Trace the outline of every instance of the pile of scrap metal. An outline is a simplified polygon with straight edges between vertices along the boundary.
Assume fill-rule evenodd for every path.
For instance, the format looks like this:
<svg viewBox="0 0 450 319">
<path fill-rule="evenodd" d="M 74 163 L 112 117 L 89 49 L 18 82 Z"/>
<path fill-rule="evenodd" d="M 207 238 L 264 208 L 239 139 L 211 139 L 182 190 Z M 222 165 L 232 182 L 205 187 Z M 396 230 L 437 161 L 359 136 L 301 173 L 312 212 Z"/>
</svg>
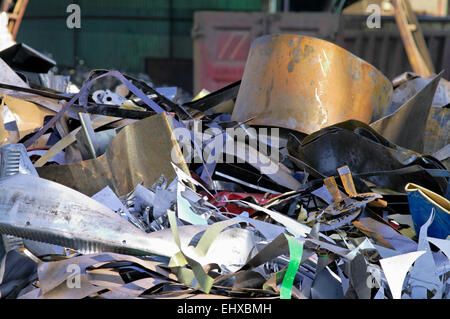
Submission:
<svg viewBox="0 0 450 319">
<path fill-rule="evenodd" d="M 450 271 L 449 86 L 442 73 L 425 78 L 407 72 L 391 82 L 374 67 L 332 43 L 309 37 L 285 34 L 261 37 L 253 41 L 242 80 L 180 106 L 172 97 L 136 79 L 115 71 L 95 70 L 76 93 L 25 83 L 7 63 L 0 61 L 1 114 L 4 125 L 1 129 L 0 230 L 3 239 L 0 270 L 0 297 L 5 298 L 275 298 L 438 299 L 450 297 Z M 92 92 L 90 88 L 107 76 L 121 81 L 120 87 Z M 51 76 L 38 75 L 49 83 L 57 79 Z"/>
</svg>

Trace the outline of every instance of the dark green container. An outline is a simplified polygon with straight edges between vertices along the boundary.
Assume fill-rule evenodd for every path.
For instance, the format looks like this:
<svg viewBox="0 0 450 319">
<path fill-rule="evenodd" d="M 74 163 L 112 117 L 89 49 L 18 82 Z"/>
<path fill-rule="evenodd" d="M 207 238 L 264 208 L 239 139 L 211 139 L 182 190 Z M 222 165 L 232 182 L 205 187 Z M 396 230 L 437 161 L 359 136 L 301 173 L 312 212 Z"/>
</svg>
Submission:
<svg viewBox="0 0 450 319">
<path fill-rule="evenodd" d="M 126 72 L 145 72 L 145 58 L 180 59 L 192 59 L 192 46 L 191 32 L 194 10 L 259 11 L 261 7 L 260 0 L 107 0 L 40 0 L 30 1 L 19 31 L 17 41 L 23 42 L 44 53 L 49 53 L 57 61 L 59 66 L 75 66 L 78 58 L 82 60 L 88 68 L 99 68 L 116 69 Z M 66 20 L 70 13 L 66 13 L 66 7 L 72 3 L 80 5 L 81 11 L 81 29 L 69 29 L 66 25 Z"/>
</svg>

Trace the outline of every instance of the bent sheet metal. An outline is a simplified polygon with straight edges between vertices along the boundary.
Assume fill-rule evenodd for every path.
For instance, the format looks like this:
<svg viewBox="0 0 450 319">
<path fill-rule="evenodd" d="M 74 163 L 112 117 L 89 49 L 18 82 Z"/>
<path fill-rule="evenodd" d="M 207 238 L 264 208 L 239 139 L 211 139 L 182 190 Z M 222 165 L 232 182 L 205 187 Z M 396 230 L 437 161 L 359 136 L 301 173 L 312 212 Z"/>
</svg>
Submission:
<svg viewBox="0 0 450 319">
<path fill-rule="evenodd" d="M 407 102 L 392 114 L 385 117 L 369 125 L 387 139 L 398 145 L 418 152 L 423 152 L 424 146 L 424 137 L 425 129 L 429 112 L 438 84 L 443 72 L 436 76 L 427 85 Z"/>
<path fill-rule="evenodd" d="M 404 186 L 411 181 L 426 186 L 430 189 L 439 193 L 445 193 L 447 182 L 445 178 L 434 177 L 422 168 L 439 169 L 444 169 L 443 165 L 434 159 L 400 147 L 388 141 L 369 126 L 356 120 L 352 120 L 337 124 L 323 129 L 310 135 L 302 141 L 302 145 L 296 148 L 289 146 L 289 152 L 294 156 L 313 167 L 322 174 L 329 176 L 333 175 L 337 168 L 346 164 L 355 175 L 365 175 L 365 179 L 375 184 L 379 187 L 390 189 L 400 192 L 404 192 Z M 412 165 L 419 165 L 418 169 L 413 169 Z M 395 171 L 405 168 L 402 172 Z"/>
<path fill-rule="evenodd" d="M 381 195 L 374 193 L 357 193 L 350 170 L 347 165 L 337 169 L 339 174 L 347 195 L 341 193 L 338 187 L 334 176 L 324 179 L 324 185 L 333 198 L 334 201 L 328 207 L 323 210 L 323 214 L 318 215 L 316 221 L 320 223 L 320 231 L 329 231 L 350 223 L 359 216 L 367 204 L 381 198 Z"/>
<path fill-rule="evenodd" d="M 1 102 L 0 107 L 0 120 L 3 125 L 0 126 L 0 144 L 2 145 L 10 143 L 17 143 L 22 138 L 43 126 L 45 117 L 54 115 L 57 113 L 32 103 L 6 95 L 0 93 L 0 98 Z"/>
<path fill-rule="evenodd" d="M 57 183 L 33 176 L 21 174 L 0 179 L 0 232 L 38 241 L 50 243 L 72 248 L 88 253 L 105 251 L 137 255 L 143 255 L 154 254 L 169 257 L 176 253 L 177 248 L 170 233 L 164 232 L 157 232 L 150 234 L 141 231 L 105 206 L 83 194 Z M 204 226 L 189 226 L 181 228 L 183 232 L 181 237 L 184 243 L 189 242 L 193 236 L 204 230 Z"/>
<path fill-rule="evenodd" d="M 350 119 L 355 119 L 368 123 L 381 117 L 387 109 L 393 90 L 391 83 L 383 74 L 371 65 L 342 48 L 330 42 L 311 37 L 289 34 L 277 34 L 260 37 L 253 41 L 247 61 L 232 117 L 233 121 L 244 121 L 256 117 L 248 124 L 255 125 L 276 126 L 294 130 L 308 134 L 330 125 Z"/>
<path fill-rule="evenodd" d="M 48 166 L 37 168 L 40 177 L 54 181 L 91 196 L 98 192 L 106 186 L 110 187 L 117 195 L 121 196 L 133 191 L 137 184 L 142 183 L 147 186 L 151 186 L 162 174 L 171 182 L 176 176 L 170 161 L 179 163 L 181 169 L 189 175 L 189 171 L 177 142 L 173 134 L 171 118 L 164 113 L 162 113 L 131 124 L 122 129 L 112 140 L 104 155 L 91 160 L 59 166 Z"/>
</svg>

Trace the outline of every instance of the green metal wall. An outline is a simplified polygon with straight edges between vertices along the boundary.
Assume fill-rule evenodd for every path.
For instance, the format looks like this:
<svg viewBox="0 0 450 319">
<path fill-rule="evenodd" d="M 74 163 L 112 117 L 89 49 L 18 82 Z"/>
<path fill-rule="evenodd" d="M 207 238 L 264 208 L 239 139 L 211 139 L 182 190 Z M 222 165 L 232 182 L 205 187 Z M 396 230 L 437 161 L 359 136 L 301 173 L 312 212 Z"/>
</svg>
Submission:
<svg viewBox="0 0 450 319">
<path fill-rule="evenodd" d="M 18 34 L 17 41 L 26 43 L 39 51 L 50 54 L 61 66 L 73 66 L 77 58 L 82 59 L 89 68 L 114 68 L 122 71 L 133 72 L 145 72 L 145 58 L 163 58 L 192 59 L 192 41 L 190 36 L 193 20 L 193 12 L 199 10 L 252 11 L 259 11 L 261 7 L 261 0 L 114 0 L 30 0 L 27 10 Z M 66 11 L 67 6 L 72 3 L 80 4 L 81 10 L 81 29 L 67 29 L 66 20 L 69 15 Z"/>
</svg>

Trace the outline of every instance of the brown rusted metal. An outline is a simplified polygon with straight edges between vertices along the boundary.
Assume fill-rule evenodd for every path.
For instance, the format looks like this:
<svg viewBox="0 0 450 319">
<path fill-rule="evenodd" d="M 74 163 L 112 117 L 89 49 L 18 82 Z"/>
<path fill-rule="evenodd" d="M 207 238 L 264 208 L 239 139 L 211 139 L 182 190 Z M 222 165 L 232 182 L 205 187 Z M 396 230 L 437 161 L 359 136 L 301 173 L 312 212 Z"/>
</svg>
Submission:
<svg viewBox="0 0 450 319">
<path fill-rule="evenodd" d="M 443 148 L 450 143 L 450 109 L 442 107 L 431 107 L 428 117 L 425 129 L 424 142 L 424 154 L 433 154 Z"/>
<path fill-rule="evenodd" d="M 163 174 L 170 182 L 177 176 L 170 162 L 176 162 L 185 173 L 189 175 L 189 171 L 180 148 L 173 134 L 172 129 L 173 125 L 172 118 L 162 113 L 147 118 L 124 127 L 112 140 L 105 153 L 97 158 L 71 164 L 55 166 L 48 166 L 36 168 L 40 177 L 62 184 L 89 196 L 93 195 L 108 185 L 115 193 L 121 196 L 133 191 L 137 184 L 142 183 L 149 188 Z"/>
<path fill-rule="evenodd" d="M 355 119 L 368 123 L 374 118 L 379 118 L 385 111 L 388 105 L 393 91 L 391 82 L 379 71 L 371 65 L 340 47 L 327 41 L 311 37 L 287 34 L 258 37 L 252 44 L 232 118 L 237 121 L 243 121 L 255 117 L 250 123 L 254 125 L 277 126 L 309 134 L 327 126 L 350 119 Z"/>
</svg>

